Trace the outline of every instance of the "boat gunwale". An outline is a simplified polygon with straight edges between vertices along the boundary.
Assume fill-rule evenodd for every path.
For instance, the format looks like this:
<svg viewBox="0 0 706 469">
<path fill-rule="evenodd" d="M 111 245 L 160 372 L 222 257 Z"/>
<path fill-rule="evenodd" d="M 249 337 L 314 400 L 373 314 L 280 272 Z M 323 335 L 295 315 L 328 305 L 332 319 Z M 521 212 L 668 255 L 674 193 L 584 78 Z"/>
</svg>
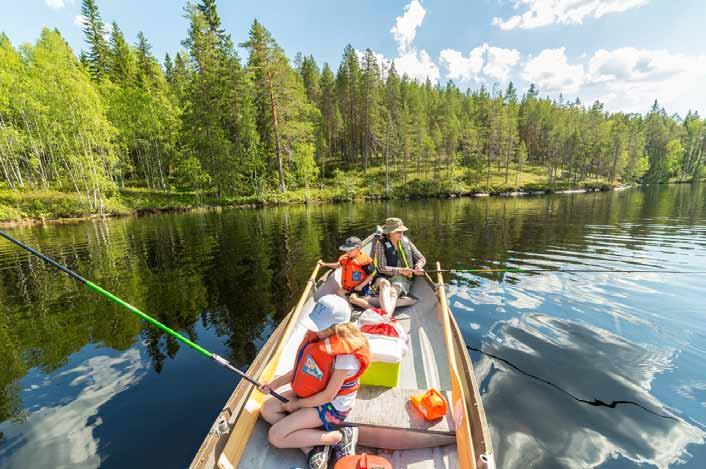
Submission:
<svg viewBox="0 0 706 469">
<path fill-rule="evenodd" d="M 475 464 L 479 467 L 489 466 L 488 461 L 494 458 L 493 448 L 484 408 L 472 361 L 460 328 L 456 319 L 449 309 L 448 313 L 454 346 L 454 350 L 458 358 L 457 364 L 465 379 L 460 380 L 466 397 L 466 406 L 471 428 L 471 440 L 476 458 Z M 443 276 L 439 271 L 440 288 L 444 289 Z"/>
<path fill-rule="evenodd" d="M 229 434 L 242 411 L 253 390 L 252 384 L 242 379 L 236 386 L 226 402 L 224 408 L 219 412 L 210 428 L 209 432 L 197 451 L 189 467 L 195 469 L 204 467 L 210 457 L 214 454 L 214 463 L 217 448 Z M 283 319 L 267 340 L 262 348 L 246 371 L 247 375 L 256 379 L 260 377 L 280 341 L 287 324 L 291 321 L 294 309 L 292 309 Z M 216 430 L 221 417 L 225 417 L 229 427 L 228 433 L 219 434 Z"/>
<path fill-rule="evenodd" d="M 465 432 L 457 433 L 457 451 L 471 443 L 470 452 L 475 467 L 483 467 L 487 457 L 492 457 L 492 446 L 482 401 L 470 357 L 457 322 L 450 309 L 446 298 L 442 274 L 438 272 L 438 285 L 427 274 L 426 279 L 437 291 L 435 296 L 439 307 L 440 323 L 447 331 L 450 340 L 447 347 L 449 361 L 458 378 L 464 417 L 462 423 L 468 426 L 468 441 L 459 441 Z M 234 458 L 223 457 L 240 419 L 252 398 L 254 387 L 243 379 L 236 387 L 227 402 L 223 410 L 219 412 L 209 433 L 203 441 L 190 466 L 195 469 L 204 467 L 211 459 L 217 467 L 237 467 L 254 430 L 254 425 L 259 417 L 259 406 L 250 409 L 249 420 L 253 420 L 252 427 L 248 424 L 245 432 L 238 435 L 240 441 L 245 440 L 244 444 L 239 445 Z M 268 339 L 247 371 L 257 380 L 267 371 L 273 374 L 280 359 L 307 300 L 316 294 L 315 287 L 325 280 L 332 271 L 327 272 L 316 281 L 316 277 L 322 262 L 318 261 L 295 307 L 288 313 Z M 229 432 L 221 435 L 213 431 L 226 411 L 231 412 L 228 418 Z M 369 244 L 376 235 L 372 234 L 363 241 L 363 246 Z"/>
</svg>

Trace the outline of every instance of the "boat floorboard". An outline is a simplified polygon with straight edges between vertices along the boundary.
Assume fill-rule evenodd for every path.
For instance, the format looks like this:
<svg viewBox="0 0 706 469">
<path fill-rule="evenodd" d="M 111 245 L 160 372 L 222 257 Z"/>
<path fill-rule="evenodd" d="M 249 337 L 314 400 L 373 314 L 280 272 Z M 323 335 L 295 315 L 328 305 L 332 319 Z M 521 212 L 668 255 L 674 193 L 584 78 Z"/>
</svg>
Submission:
<svg viewBox="0 0 706 469">
<path fill-rule="evenodd" d="M 411 292 L 418 300 L 416 304 L 398 309 L 395 315 L 409 330 L 409 342 L 407 352 L 402 360 L 398 388 L 424 390 L 433 387 L 443 392 L 451 389 L 446 347 L 439 319 L 439 304 L 431 286 L 421 278 L 416 278 Z M 361 435 L 361 443 L 371 445 L 382 441 L 388 448 L 412 446 L 446 445 L 428 448 L 393 450 L 381 450 L 383 455 L 389 459 L 396 468 L 420 469 L 457 467 L 456 449 L 452 435 L 420 431 L 407 432 L 403 425 L 397 426 L 391 420 L 386 427 L 367 427 Z M 256 425 L 238 467 L 245 469 L 276 469 L 298 465 L 304 467 L 306 463 L 303 453 L 298 450 L 283 450 L 272 447 L 267 440 L 269 425 L 260 419 Z M 291 370 L 298 346 L 305 332 L 304 328 L 297 325 L 284 349 L 275 375 L 281 375 Z M 401 396 L 398 403 L 399 407 L 395 412 L 402 411 L 407 407 L 406 396 Z M 311 297 L 304 306 L 303 313 L 307 315 L 315 303 Z M 380 412 L 379 408 L 371 408 L 369 412 Z M 317 294 L 327 290 L 324 285 Z M 367 391 L 361 390 L 361 398 Z"/>
<path fill-rule="evenodd" d="M 364 386 L 358 392 L 356 404 L 344 423 L 351 426 L 366 427 L 390 427 L 408 431 L 429 432 L 450 435 L 456 435 L 450 405 L 446 417 L 431 421 L 426 420 L 415 410 L 410 402 L 410 397 L 424 391 L 417 389 L 389 388 L 370 386 Z M 451 401 L 449 392 L 446 397 L 447 403 Z"/>
</svg>

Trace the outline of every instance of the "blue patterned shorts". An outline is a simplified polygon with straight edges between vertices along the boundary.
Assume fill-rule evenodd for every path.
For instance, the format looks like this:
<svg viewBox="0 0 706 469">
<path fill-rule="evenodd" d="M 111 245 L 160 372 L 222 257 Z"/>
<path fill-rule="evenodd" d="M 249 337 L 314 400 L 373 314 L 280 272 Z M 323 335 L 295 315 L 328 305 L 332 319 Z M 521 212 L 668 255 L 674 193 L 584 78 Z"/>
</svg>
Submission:
<svg viewBox="0 0 706 469">
<path fill-rule="evenodd" d="M 317 407 L 317 408 L 322 425 L 325 431 L 332 431 L 345 420 L 349 412 L 344 412 L 338 411 L 330 402 L 325 404 Z"/>
</svg>

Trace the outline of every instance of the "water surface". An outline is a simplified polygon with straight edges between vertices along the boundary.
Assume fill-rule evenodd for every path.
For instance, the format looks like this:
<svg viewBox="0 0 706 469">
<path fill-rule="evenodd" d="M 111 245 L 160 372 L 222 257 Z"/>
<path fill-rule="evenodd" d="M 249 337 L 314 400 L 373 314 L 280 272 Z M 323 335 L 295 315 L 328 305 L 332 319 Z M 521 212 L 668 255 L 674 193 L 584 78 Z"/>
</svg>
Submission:
<svg viewBox="0 0 706 469">
<path fill-rule="evenodd" d="M 352 233 L 362 237 L 387 216 L 401 216 L 410 229 L 410 236 L 427 258 L 454 269 L 485 267 L 706 270 L 706 196 L 702 186 L 682 185 L 629 190 L 619 193 L 577 194 L 515 199 L 465 199 L 194 212 L 8 230 L 15 235 L 240 366 L 247 367 L 274 327 L 294 304 L 317 258 L 334 259 L 339 242 Z M 470 348 L 483 396 L 499 467 L 578 468 L 706 467 L 706 336 L 705 313 L 706 275 L 575 273 L 448 275 L 450 304 Z M 136 467 L 186 467 L 237 380 L 200 356 L 2 240 L 0 250 L 0 467 L 14 467 Z"/>
</svg>

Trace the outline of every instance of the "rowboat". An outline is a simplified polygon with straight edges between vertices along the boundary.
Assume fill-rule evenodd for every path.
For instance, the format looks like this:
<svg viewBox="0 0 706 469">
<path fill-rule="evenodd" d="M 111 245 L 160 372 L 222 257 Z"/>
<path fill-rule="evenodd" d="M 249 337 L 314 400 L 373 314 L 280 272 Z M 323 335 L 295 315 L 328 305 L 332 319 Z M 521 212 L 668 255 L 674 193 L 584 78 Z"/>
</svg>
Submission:
<svg viewBox="0 0 706 469">
<path fill-rule="evenodd" d="M 448 306 L 442 274 L 438 271 L 436 285 L 429 276 L 415 277 L 410 294 L 416 301 L 407 306 L 398 306 L 394 315 L 409 333 L 408 349 L 400 365 L 400 376 L 397 387 L 362 386 L 358 392 L 355 406 L 345 423 L 359 428 L 358 452 L 378 454 L 388 459 L 395 468 L 495 468 L 493 452 L 485 414 L 471 360 L 457 323 Z M 259 418 L 264 396 L 244 380 L 239 383 L 219 414 L 191 463 L 193 469 L 211 468 L 276 469 L 308 466 L 301 450 L 273 448 L 267 439 L 269 425 Z M 326 294 L 335 292 L 338 282 L 335 274 L 319 276 L 318 263 L 295 306 L 271 335 L 249 368 L 248 375 L 265 383 L 291 369 L 297 349 L 305 332 L 299 320 L 310 312 L 316 300 Z M 409 397 L 433 387 L 445 394 L 449 404 L 446 417 L 430 422 L 423 420 L 409 404 Z M 364 250 L 370 251 L 373 235 L 364 240 Z"/>
</svg>

